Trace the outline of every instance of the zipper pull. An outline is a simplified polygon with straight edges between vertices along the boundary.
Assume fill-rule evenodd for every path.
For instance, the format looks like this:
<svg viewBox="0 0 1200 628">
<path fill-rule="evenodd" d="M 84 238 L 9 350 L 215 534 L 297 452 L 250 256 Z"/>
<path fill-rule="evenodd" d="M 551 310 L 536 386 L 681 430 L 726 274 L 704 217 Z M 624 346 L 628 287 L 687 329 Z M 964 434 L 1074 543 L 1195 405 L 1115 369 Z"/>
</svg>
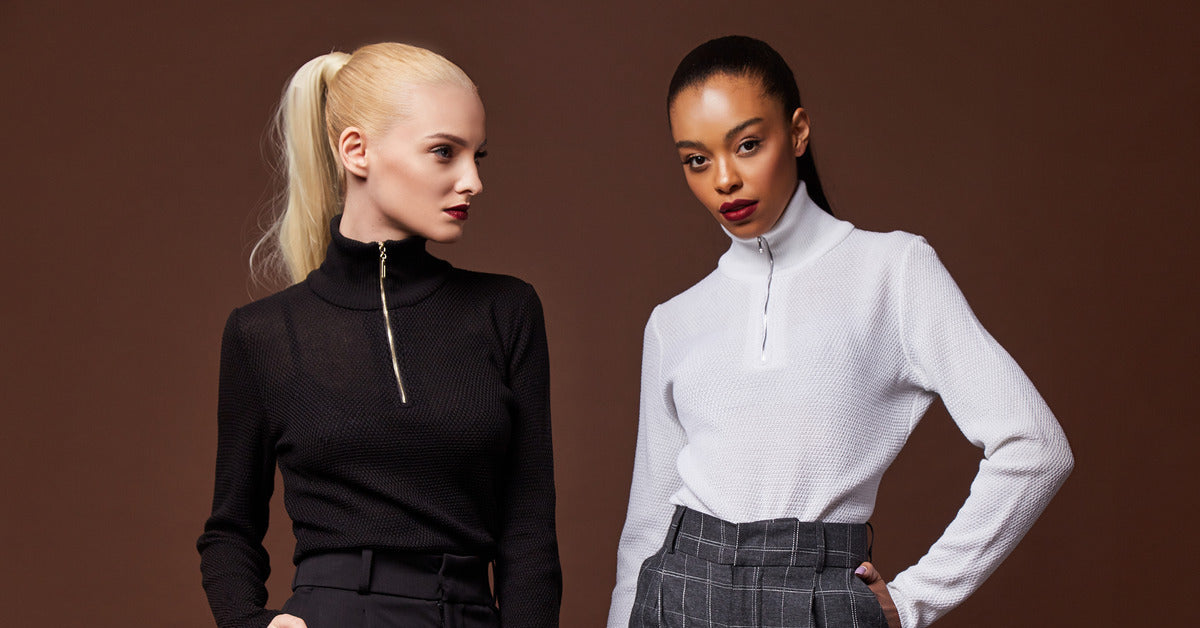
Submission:
<svg viewBox="0 0 1200 628">
<path fill-rule="evenodd" d="M 385 325 L 392 369 L 395 377 L 402 404 L 408 404 L 408 398 L 399 367 L 394 337 L 391 326 L 384 281 L 386 274 L 386 265 L 387 255 L 385 246 L 383 242 L 378 243 L 380 255 L 380 273 L 379 282 L 381 306 Z"/>
<path fill-rule="evenodd" d="M 769 304 L 771 293 L 771 286 L 773 277 L 774 261 L 769 242 L 762 236 L 758 236 L 757 241 L 759 253 L 766 253 L 768 261 L 768 269 L 763 306 L 762 325 L 762 340 L 760 352 L 760 359 L 763 363 L 767 362 L 767 355 L 766 353 L 769 323 Z"/>
</svg>

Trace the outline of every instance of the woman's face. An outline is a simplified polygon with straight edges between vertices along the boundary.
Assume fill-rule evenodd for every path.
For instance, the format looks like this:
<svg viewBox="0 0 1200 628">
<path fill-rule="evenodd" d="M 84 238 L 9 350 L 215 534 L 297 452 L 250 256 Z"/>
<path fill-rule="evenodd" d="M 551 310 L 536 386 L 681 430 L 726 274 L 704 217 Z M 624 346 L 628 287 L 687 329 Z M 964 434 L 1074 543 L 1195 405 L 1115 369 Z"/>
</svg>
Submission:
<svg viewBox="0 0 1200 628">
<path fill-rule="evenodd" d="M 758 78 L 717 74 L 698 85 L 679 91 L 670 107 L 669 115 L 673 137 L 689 188 L 721 225 L 740 238 L 755 238 L 771 229 L 785 210 L 797 185 L 796 158 L 806 150 L 809 127 L 807 115 L 802 108 L 785 116 L 779 100 L 764 94 Z"/>
<path fill-rule="evenodd" d="M 342 157 L 348 176 L 354 175 L 358 180 L 347 185 L 346 220 L 352 217 L 360 233 L 371 233 L 371 240 L 398 239 L 416 235 L 442 244 L 455 241 L 462 235 L 472 199 L 483 190 L 478 170 L 478 160 L 485 155 L 485 117 L 482 103 L 473 89 L 453 84 L 405 86 L 406 115 L 399 117 L 379 135 L 352 135 L 358 131 L 352 128 L 342 134 Z"/>
</svg>

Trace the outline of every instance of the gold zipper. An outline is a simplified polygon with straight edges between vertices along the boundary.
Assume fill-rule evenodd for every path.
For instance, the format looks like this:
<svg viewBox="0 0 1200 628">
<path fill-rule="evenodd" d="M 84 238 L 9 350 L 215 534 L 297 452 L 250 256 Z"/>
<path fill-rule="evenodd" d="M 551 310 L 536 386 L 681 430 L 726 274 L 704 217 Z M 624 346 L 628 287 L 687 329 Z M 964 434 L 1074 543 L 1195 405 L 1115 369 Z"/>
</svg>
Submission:
<svg viewBox="0 0 1200 628">
<path fill-rule="evenodd" d="M 407 393 L 400 373 L 391 324 L 384 285 L 384 280 L 386 276 L 386 262 L 387 256 L 384 242 L 379 242 L 380 262 L 379 284 L 381 301 L 391 359 L 391 363 L 401 399 L 401 404 L 407 404 Z"/>
</svg>

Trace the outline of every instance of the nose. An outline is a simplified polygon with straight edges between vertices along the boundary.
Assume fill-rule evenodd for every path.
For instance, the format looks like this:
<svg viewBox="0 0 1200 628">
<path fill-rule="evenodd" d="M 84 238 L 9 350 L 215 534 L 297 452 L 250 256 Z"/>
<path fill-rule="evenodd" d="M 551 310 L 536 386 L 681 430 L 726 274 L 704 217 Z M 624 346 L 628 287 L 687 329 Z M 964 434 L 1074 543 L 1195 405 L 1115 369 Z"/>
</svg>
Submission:
<svg viewBox="0 0 1200 628">
<path fill-rule="evenodd" d="M 716 189 L 719 193 L 727 195 L 737 191 L 741 188 L 743 184 L 739 173 L 729 159 L 718 159 L 715 170 L 716 178 L 714 184 Z"/>
<path fill-rule="evenodd" d="M 479 172 L 477 163 L 470 161 L 465 167 L 456 187 L 456 191 L 467 196 L 475 196 L 483 192 L 483 186 Z"/>
</svg>

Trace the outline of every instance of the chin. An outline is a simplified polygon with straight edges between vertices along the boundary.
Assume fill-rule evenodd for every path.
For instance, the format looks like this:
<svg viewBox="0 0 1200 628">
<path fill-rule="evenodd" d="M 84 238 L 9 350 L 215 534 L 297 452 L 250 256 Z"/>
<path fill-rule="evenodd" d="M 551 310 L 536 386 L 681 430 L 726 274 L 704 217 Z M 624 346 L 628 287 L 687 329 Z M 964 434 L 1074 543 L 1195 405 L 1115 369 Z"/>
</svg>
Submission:
<svg viewBox="0 0 1200 628">
<path fill-rule="evenodd" d="M 426 234 L 425 237 L 429 241 L 440 244 L 451 244 L 456 242 L 463 237 L 464 230 L 460 228 L 459 229 L 449 230 Z"/>
<path fill-rule="evenodd" d="M 769 230 L 762 228 L 762 225 L 752 221 L 752 222 L 726 226 L 726 229 L 738 238 L 745 239 L 754 238 L 764 233 Z"/>
</svg>

